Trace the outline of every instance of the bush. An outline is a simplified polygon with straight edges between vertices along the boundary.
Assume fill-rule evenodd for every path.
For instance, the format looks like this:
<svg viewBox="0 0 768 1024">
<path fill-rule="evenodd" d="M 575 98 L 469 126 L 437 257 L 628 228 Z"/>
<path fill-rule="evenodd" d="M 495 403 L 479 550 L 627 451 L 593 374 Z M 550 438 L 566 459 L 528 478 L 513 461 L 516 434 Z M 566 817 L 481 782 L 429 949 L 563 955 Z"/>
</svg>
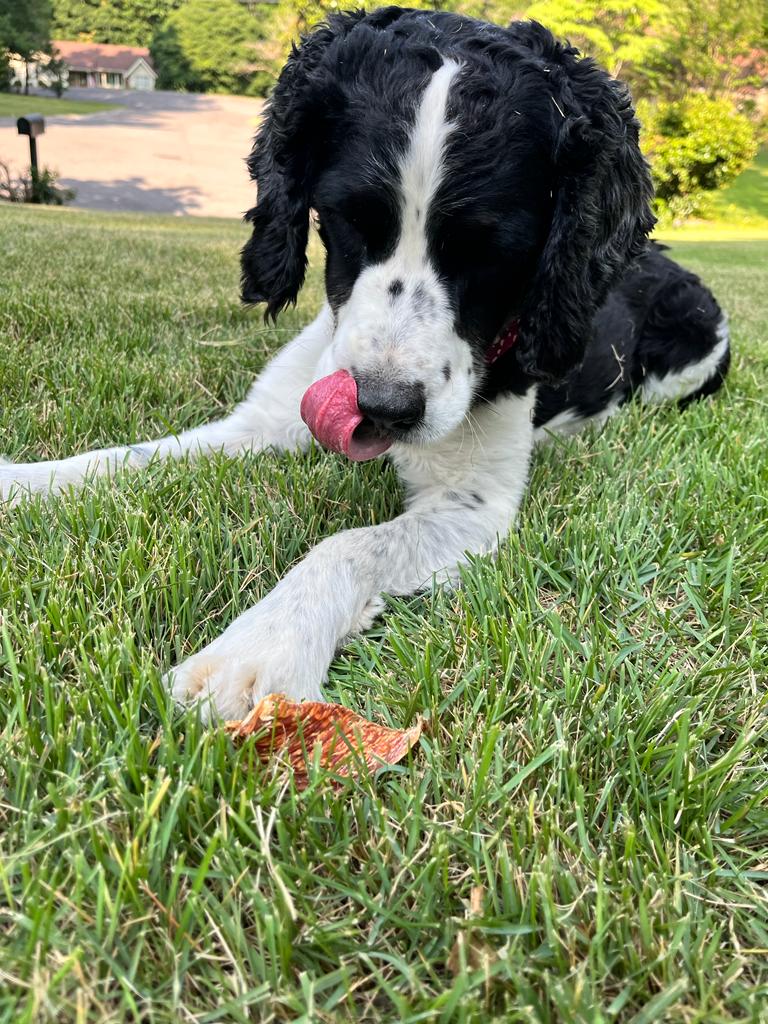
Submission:
<svg viewBox="0 0 768 1024">
<path fill-rule="evenodd" d="M 74 190 L 57 185 L 58 173 L 48 168 L 35 171 L 30 168 L 28 175 L 13 177 L 8 166 L 0 160 L 0 199 L 10 202 L 55 205 L 62 205 L 74 199 L 76 194 Z"/>
<path fill-rule="evenodd" d="M 642 146 L 650 161 L 656 192 L 657 215 L 664 220 L 679 219 L 702 212 L 707 200 L 707 195 L 725 186 L 747 166 L 756 154 L 757 146 L 754 128 L 747 118 L 735 110 L 729 101 L 695 94 L 676 102 L 638 103 L 638 114 L 643 125 Z"/>
</svg>

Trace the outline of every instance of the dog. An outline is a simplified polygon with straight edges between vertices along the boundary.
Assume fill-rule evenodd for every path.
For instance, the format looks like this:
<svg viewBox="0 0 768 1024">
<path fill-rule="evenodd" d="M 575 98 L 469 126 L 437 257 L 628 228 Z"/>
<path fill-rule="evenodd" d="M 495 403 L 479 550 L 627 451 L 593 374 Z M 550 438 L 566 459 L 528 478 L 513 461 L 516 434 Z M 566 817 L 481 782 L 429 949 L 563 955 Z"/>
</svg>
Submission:
<svg viewBox="0 0 768 1024">
<path fill-rule="evenodd" d="M 269 362 L 240 406 L 216 422 L 159 440 L 97 451 L 58 461 L 1 467 L 3 495 L 59 491 L 122 467 L 139 468 L 157 458 L 308 448 L 314 435 L 327 446 L 359 461 L 385 454 L 393 461 L 406 490 L 405 512 L 390 522 L 331 535 L 209 645 L 168 672 L 168 684 L 179 701 L 201 700 L 204 717 L 240 718 L 266 693 L 319 701 L 329 665 L 345 638 L 368 627 L 384 607 L 383 595 L 412 595 L 434 580 L 454 582 L 468 554 L 492 553 L 514 522 L 525 488 L 534 444 L 552 433 L 603 421 L 631 398 L 685 402 L 716 391 L 726 375 L 730 356 L 727 320 L 708 288 L 650 243 L 652 183 L 638 144 L 638 126 L 626 88 L 534 21 L 503 28 L 458 15 L 388 7 L 333 16 L 295 46 L 272 93 L 247 166 L 257 186 L 256 206 L 246 214 L 253 233 L 242 252 L 242 297 L 274 318 L 296 299 L 304 280 L 310 219 L 316 216 L 325 252 L 326 303 L 317 318 Z"/>
</svg>

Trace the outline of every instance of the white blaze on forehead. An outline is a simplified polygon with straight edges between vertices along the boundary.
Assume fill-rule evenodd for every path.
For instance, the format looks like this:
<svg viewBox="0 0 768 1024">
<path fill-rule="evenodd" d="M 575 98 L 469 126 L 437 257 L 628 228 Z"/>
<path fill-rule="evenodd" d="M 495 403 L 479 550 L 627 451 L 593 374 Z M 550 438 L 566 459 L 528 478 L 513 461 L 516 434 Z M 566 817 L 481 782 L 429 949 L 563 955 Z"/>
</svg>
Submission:
<svg viewBox="0 0 768 1024">
<path fill-rule="evenodd" d="M 456 60 L 446 60 L 433 74 L 414 104 L 415 112 L 407 144 L 398 156 L 399 235 L 393 251 L 382 261 L 362 267 L 348 299 L 338 310 L 330 356 L 323 365 L 324 376 L 332 370 L 345 369 L 357 379 L 384 379 L 390 382 L 420 385 L 426 399 L 426 411 L 414 439 L 424 443 L 443 437 L 460 423 L 470 408 L 476 377 L 471 346 L 456 333 L 454 312 L 446 286 L 429 259 L 426 228 L 430 208 L 446 175 L 445 150 L 448 139 L 457 126 L 448 117 L 449 92 L 462 67 Z"/>
<path fill-rule="evenodd" d="M 428 205 L 439 187 L 444 171 L 443 154 L 446 141 L 455 125 L 447 120 L 447 104 L 450 87 L 461 66 L 455 61 L 447 60 L 433 75 L 422 96 L 417 111 L 408 148 L 400 163 L 400 181 L 402 192 L 401 231 L 398 249 L 423 263 L 427 257 L 425 227 Z"/>
</svg>

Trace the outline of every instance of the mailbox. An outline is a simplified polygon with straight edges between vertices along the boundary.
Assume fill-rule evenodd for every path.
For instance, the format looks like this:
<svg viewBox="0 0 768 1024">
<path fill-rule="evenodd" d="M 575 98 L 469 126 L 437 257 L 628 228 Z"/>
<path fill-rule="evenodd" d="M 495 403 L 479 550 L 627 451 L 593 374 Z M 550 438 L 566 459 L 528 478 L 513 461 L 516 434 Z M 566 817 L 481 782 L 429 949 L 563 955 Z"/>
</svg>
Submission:
<svg viewBox="0 0 768 1024">
<path fill-rule="evenodd" d="M 44 118 L 39 114 L 31 114 L 17 119 L 17 127 L 19 135 L 25 135 L 29 137 L 30 153 L 30 160 L 33 176 L 37 174 L 38 165 L 37 162 L 37 145 L 36 141 L 37 137 L 43 134 L 45 129 L 45 125 Z"/>
<path fill-rule="evenodd" d="M 31 138 L 36 138 L 44 133 L 45 129 L 45 123 L 42 115 L 36 114 L 31 114 L 17 119 L 17 127 L 19 135 L 25 135 Z"/>
</svg>

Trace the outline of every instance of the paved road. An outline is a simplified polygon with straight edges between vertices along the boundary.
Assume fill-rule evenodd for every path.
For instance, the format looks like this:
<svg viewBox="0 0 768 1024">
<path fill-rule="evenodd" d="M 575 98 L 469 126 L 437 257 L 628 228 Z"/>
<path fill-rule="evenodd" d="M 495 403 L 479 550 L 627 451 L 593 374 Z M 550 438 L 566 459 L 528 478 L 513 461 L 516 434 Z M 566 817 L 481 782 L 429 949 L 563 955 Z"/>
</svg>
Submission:
<svg viewBox="0 0 768 1024">
<path fill-rule="evenodd" d="M 73 99 L 95 99 L 120 103 L 121 107 L 87 116 L 46 118 L 46 132 L 38 143 L 40 163 L 57 169 L 63 183 L 78 190 L 74 205 L 105 210 L 126 210 L 207 216 L 239 217 L 253 202 L 255 193 L 244 165 L 263 101 L 244 97 L 183 94 L 170 92 L 119 92 L 72 88 L 67 95 Z M 17 135 L 15 121 L 0 117 L 0 158 L 18 169 L 28 164 L 28 140 Z M 29 96 L 30 112 L 34 112 L 34 96 Z"/>
</svg>

